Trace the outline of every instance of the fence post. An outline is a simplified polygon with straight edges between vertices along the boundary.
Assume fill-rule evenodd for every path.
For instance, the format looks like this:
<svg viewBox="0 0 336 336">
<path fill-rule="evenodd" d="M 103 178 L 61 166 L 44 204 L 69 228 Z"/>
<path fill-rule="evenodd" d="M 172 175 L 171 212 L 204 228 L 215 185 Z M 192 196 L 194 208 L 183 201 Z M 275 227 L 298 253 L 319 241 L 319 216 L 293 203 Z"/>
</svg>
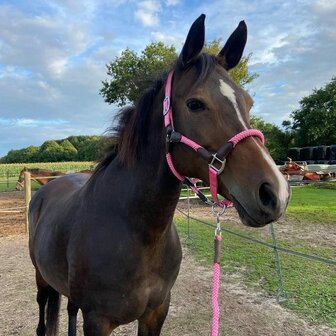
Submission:
<svg viewBox="0 0 336 336">
<path fill-rule="evenodd" d="M 187 213 L 187 236 L 186 243 L 187 245 L 191 245 L 192 243 L 191 233 L 190 222 L 190 190 L 189 186 L 187 186 L 187 190 L 188 194 L 187 199 L 187 204 L 188 208 Z"/>
<path fill-rule="evenodd" d="M 29 221 L 28 222 L 29 205 L 31 198 L 31 174 L 28 172 L 24 172 L 24 181 L 25 199 L 25 233 L 28 233 Z"/>
</svg>

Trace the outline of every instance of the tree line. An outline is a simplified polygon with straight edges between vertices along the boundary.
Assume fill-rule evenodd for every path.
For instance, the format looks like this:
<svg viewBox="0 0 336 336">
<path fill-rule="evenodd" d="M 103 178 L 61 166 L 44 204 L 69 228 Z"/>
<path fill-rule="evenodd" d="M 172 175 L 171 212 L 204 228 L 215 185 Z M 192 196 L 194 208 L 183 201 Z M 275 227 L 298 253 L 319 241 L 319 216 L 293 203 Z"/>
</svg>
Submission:
<svg viewBox="0 0 336 336">
<path fill-rule="evenodd" d="M 259 129 L 265 134 L 266 144 L 273 158 L 278 164 L 286 160 L 289 148 L 294 147 L 300 147 L 336 144 L 336 77 L 333 77 L 330 83 L 319 89 L 315 89 L 312 94 L 301 99 L 299 109 L 291 113 L 291 120 L 283 120 L 282 127 L 266 122 L 261 117 L 251 116 L 251 126 Z M 127 48 L 117 57 L 113 61 L 106 65 L 108 79 L 102 81 L 101 95 L 108 104 L 116 104 L 120 107 L 130 104 L 135 104 L 143 92 L 152 86 L 153 80 L 172 65 L 177 59 L 177 49 L 173 46 L 168 46 L 161 42 L 148 44 L 139 54 Z M 11 150 L 0 162 L 41 162 L 72 161 L 90 161 L 99 159 L 105 146 L 106 138 L 99 136 L 72 136 L 65 139 L 45 141 L 40 147 L 32 146 L 18 150 Z M 249 54 L 241 59 L 240 63 L 230 71 L 230 75 L 237 84 L 243 87 L 252 82 L 259 75 L 250 71 L 249 64 L 252 54 Z M 205 51 L 216 56 L 221 49 L 221 39 L 206 43 Z"/>
<path fill-rule="evenodd" d="M 22 163 L 45 162 L 79 161 L 97 161 L 103 154 L 103 150 L 106 144 L 106 138 L 101 136 L 71 136 L 67 138 L 59 140 L 50 140 L 46 141 L 40 146 L 31 146 L 17 150 L 10 150 L 7 155 L 0 159 L 0 163 Z"/>
</svg>

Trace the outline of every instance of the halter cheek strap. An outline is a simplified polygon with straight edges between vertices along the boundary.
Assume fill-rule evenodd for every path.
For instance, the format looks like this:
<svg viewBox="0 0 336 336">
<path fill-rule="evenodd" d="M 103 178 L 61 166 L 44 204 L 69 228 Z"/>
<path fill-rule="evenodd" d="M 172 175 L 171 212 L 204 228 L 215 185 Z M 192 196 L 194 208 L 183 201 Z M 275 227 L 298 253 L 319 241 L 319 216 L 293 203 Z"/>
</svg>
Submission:
<svg viewBox="0 0 336 336">
<path fill-rule="evenodd" d="M 166 159 L 170 169 L 177 179 L 188 185 L 198 196 L 201 200 L 209 204 L 223 207 L 232 206 L 232 202 L 224 199 L 221 202 L 218 198 L 218 177 L 224 170 L 227 158 L 239 142 L 251 136 L 257 137 L 264 144 L 264 136 L 259 130 L 253 129 L 248 129 L 241 132 L 232 137 L 228 142 L 221 146 L 217 152 L 213 154 L 197 143 L 181 134 L 174 129 L 171 101 L 171 95 L 173 72 L 172 70 L 168 75 L 165 88 L 165 98 L 163 102 L 163 107 L 164 123 L 167 132 L 166 145 Z M 175 142 L 180 142 L 191 148 L 198 153 L 208 162 L 209 170 L 209 179 L 210 189 L 213 201 L 208 200 L 206 196 L 196 187 L 195 181 L 187 177 L 181 175 L 176 169 L 173 163 L 170 151 L 170 145 Z"/>
</svg>

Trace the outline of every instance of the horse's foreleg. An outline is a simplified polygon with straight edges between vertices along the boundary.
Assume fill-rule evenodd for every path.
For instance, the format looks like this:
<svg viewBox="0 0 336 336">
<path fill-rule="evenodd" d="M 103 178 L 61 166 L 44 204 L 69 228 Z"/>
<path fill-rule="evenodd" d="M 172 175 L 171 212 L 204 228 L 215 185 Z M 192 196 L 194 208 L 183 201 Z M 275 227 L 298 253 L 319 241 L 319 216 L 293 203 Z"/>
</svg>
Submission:
<svg viewBox="0 0 336 336">
<path fill-rule="evenodd" d="M 49 287 L 40 287 L 38 284 L 37 300 L 39 307 L 39 320 L 38 325 L 36 331 L 36 335 L 39 336 L 45 336 L 46 331 L 45 318 L 45 308 L 47 303 L 49 291 Z"/>
<path fill-rule="evenodd" d="M 160 335 L 162 327 L 168 313 L 170 301 L 170 292 L 167 297 L 163 303 L 158 307 L 154 310 L 148 308 L 145 313 L 142 317 L 138 319 L 139 324 L 138 329 L 138 336 L 156 336 Z"/>
<path fill-rule="evenodd" d="M 76 336 L 76 332 L 77 316 L 77 312 L 78 314 L 79 307 L 76 305 L 75 305 L 69 298 L 67 307 L 68 315 L 68 336 Z"/>
<path fill-rule="evenodd" d="M 83 312 L 83 324 L 84 336 L 109 336 L 111 333 L 117 326 L 112 324 L 107 318 L 97 314 L 94 312 Z"/>
</svg>

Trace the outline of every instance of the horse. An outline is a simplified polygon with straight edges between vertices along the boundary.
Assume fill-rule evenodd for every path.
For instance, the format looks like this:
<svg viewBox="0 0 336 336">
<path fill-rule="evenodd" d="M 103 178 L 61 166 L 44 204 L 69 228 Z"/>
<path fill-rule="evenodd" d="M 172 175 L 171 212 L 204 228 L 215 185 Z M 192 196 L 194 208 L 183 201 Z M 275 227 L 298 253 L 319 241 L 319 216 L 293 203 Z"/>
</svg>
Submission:
<svg viewBox="0 0 336 336">
<path fill-rule="evenodd" d="M 85 174 L 73 174 L 56 179 L 39 189 L 32 198 L 29 216 L 29 244 L 30 256 L 36 272 L 37 298 L 39 309 L 38 336 L 57 334 L 57 319 L 61 294 L 68 298 L 68 335 L 76 336 L 76 318 L 79 308 L 83 316 L 84 336 L 108 336 L 120 325 L 138 320 L 138 336 L 155 336 L 160 334 L 169 309 L 171 290 L 178 275 L 182 256 L 180 241 L 173 220 L 174 213 L 179 197 L 184 175 L 203 180 L 208 186 L 213 182 L 208 168 L 217 169 L 216 184 L 218 194 L 233 202 L 243 223 L 252 227 L 260 227 L 277 220 L 285 211 L 290 195 L 288 183 L 279 171 L 264 145 L 260 133 L 250 129 L 249 112 L 253 102 L 249 94 L 233 82 L 228 73 L 241 60 L 247 37 L 247 26 L 243 20 L 231 35 L 217 57 L 203 52 L 206 16 L 202 14 L 191 26 L 181 52 L 172 68 L 155 81 L 134 106 L 121 109 L 114 131 L 118 138 L 117 151 L 109 150 L 91 177 Z"/>
<path fill-rule="evenodd" d="M 23 190 L 24 186 L 24 174 L 25 172 L 29 172 L 32 180 L 43 186 L 52 180 L 57 178 L 57 177 L 65 175 L 65 173 L 60 171 L 54 171 L 45 169 L 33 168 L 28 168 L 24 167 L 20 172 L 18 182 L 17 180 L 16 186 L 16 190 Z"/>
<path fill-rule="evenodd" d="M 36 168 L 28 168 L 24 167 L 20 172 L 18 182 L 17 180 L 16 186 L 16 190 L 23 190 L 24 186 L 24 172 L 29 172 L 32 180 L 43 186 L 52 180 L 70 173 L 70 172 L 53 171 L 51 170 Z M 78 171 L 78 173 L 83 173 L 90 174 L 94 173 L 92 169 L 86 169 Z"/>
</svg>

